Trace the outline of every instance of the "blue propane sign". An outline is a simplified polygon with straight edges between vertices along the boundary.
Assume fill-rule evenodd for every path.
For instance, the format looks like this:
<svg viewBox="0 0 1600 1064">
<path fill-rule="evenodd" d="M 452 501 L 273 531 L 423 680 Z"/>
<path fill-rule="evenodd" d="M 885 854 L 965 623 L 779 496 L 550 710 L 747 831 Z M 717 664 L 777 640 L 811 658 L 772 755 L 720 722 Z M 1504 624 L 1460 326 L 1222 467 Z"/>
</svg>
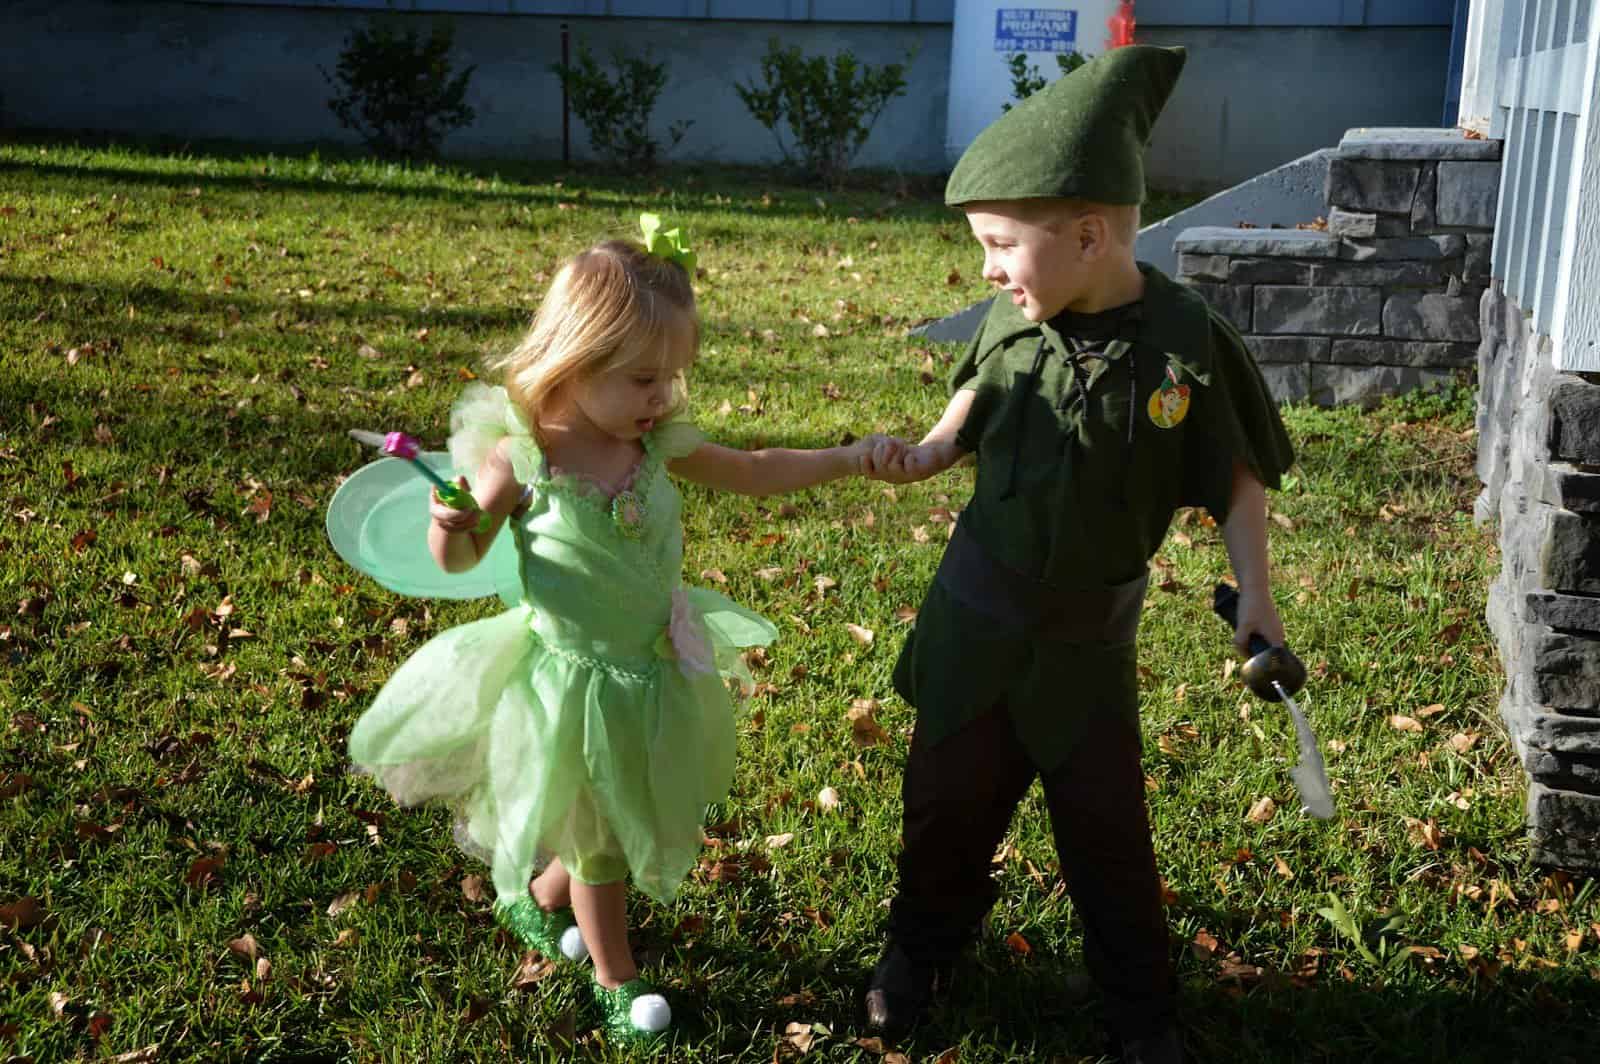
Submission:
<svg viewBox="0 0 1600 1064">
<path fill-rule="evenodd" d="M 1029 52 L 1064 53 L 1076 51 L 1077 11 L 1046 8 L 1002 8 L 995 11 L 994 50 L 1009 53 Z"/>
</svg>

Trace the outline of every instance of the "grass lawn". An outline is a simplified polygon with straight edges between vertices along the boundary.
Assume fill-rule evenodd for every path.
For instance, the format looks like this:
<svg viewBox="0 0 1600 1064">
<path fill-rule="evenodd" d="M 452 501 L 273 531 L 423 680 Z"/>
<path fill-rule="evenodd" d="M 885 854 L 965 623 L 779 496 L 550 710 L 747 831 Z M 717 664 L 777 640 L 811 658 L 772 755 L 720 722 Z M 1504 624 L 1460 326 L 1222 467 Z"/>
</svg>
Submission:
<svg viewBox="0 0 1600 1064">
<path fill-rule="evenodd" d="M 345 765 L 346 730 L 397 663 L 430 636 L 497 606 L 399 599 L 342 565 L 323 538 L 323 508 L 340 479 L 366 459 L 344 429 L 404 427 L 441 446 L 450 401 L 484 356 L 513 342 L 561 259 L 651 209 L 687 226 L 700 257 L 704 350 L 692 378 L 695 417 L 718 442 L 817 446 L 871 430 L 919 434 L 941 410 L 948 351 L 908 342 L 905 328 L 983 295 L 976 245 L 935 195 L 885 182 L 822 195 L 762 173 L 682 169 L 630 180 L 546 167 L 416 169 L 297 156 L 169 154 L 26 140 L 0 145 L 0 922 L 0 1055 L 16 1060 L 509 1060 L 620 1057 L 593 1034 L 580 974 L 530 965 L 494 926 L 483 868 L 455 851 L 443 810 L 401 811 Z M 1306 697 L 1337 790 L 1338 818 L 1318 823 L 1296 813 L 1286 715 L 1242 692 L 1208 590 L 1227 568 L 1217 529 L 1186 512 L 1157 558 L 1140 644 L 1148 795 L 1195 1060 L 1592 1060 L 1600 989 L 1600 906 L 1593 881 L 1532 866 L 1521 832 L 1523 779 L 1495 712 L 1502 678 L 1481 613 L 1497 542 L 1472 524 L 1474 432 L 1470 391 L 1356 411 L 1286 410 L 1301 462 L 1271 507 L 1276 593 L 1293 642 L 1313 671 Z M 682 1020 L 668 1057 L 681 1060 L 872 1059 L 854 1008 L 894 883 L 901 769 L 914 714 L 891 693 L 888 673 L 972 475 L 965 469 L 898 490 L 857 481 L 784 499 L 752 500 L 686 488 L 687 573 L 764 612 L 783 633 L 758 668 L 761 693 L 740 711 L 741 759 L 733 795 L 712 813 L 706 858 L 674 908 L 634 903 L 638 943 Z M 901 1050 L 919 1062 L 1094 1058 L 1098 1006 L 1077 987 L 1080 943 L 1035 790 L 994 862 L 1002 898 L 948 1005 Z M 848 713 L 866 705 L 883 730 L 858 741 Z"/>
</svg>

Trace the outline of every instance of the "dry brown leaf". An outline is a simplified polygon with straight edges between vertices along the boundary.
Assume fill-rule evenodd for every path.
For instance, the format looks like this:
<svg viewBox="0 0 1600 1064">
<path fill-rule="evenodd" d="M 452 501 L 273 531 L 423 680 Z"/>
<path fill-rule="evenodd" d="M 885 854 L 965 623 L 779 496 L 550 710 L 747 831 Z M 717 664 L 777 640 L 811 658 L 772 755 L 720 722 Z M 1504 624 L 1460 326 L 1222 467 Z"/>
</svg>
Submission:
<svg viewBox="0 0 1600 1064">
<path fill-rule="evenodd" d="M 328 906 L 326 912 L 330 918 L 335 918 L 356 904 L 361 896 L 359 891 L 349 891 L 340 894 L 333 899 Z"/>
<path fill-rule="evenodd" d="M 1033 950 L 1029 942 L 1018 932 L 1012 932 L 1007 937 L 1005 942 L 1012 952 L 1022 956 L 1029 956 Z"/>
<path fill-rule="evenodd" d="M 852 623 L 846 623 L 844 627 L 854 640 L 862 646 L 871 646 L 874 640 L 875 634 L 872 630 Z"/>
<path fill-rule="evenodd" d="M 537 984 L 556 971 L 556 963 L 535 950 L 528 950 L 522 954 L 518 969 L 513 977 L 512 984 L 514 989 L 525 992 L 531 990 Z"/>
<path fill-rule="evenodd" d="M 766 848 L 770 850 L 785 847 L 795 838 L 793 831 L 779 834 L 767 836 L 765 840 Z"/>
<path fill-rule="evenodd" d="M 344 928 L 339 931 L 333 943 L 334 948 L 347 948 L 359 944 L 360 940 L 360 932 L 353 928 Z"/>
<path fill-rule="evenodd" d="M 875 700 L 857 699 L 847 713 L 847 718 L 852 728 L 852 741 L 859 747 L 869 747 L 888 743 L 890 738 L 886 730 L 876 722 L 874 715 L 880 704 Z"/>
<path fill-rule="evenodd" d="M 700 579 L 710 581 L 720 585 L 726 585 L 728 581 L 726 574 L 719 569 L 708 569 L 700 571 Z"/>
<path fill-rule="evenodd" d="M 227 947 L 230 952 L 253 961 L 260 955 L 260 947 L 253 934 L 246 932 L 245 934 L 227 943 Z"/>
<path fill-rule="evenodd" d="M 1275 856 L 1274 861 L 1275 870 L 1279 876 L 1291 881 L 1294 877 L 1294 873 L 1287 863 L 1280 856 Z"/>
<path fill-rule="evenodd" d="M 819 594 L 824 594 L 829 590 L 837 586 L 837 581 L 831 577 L 824 575 L 819 575 L 813 578 L 814 587 Z"/>
<path fill-rule="evenodd" d="M 1220 941 L 1206 929 L 1202 927 L 1195 935 L 1191 943 L 1191 950 L 1198 959 L 1207 960 L 1216 955 L 1220 950 Z"/>
<path fill-rule="evenodd" d="M 480 903 L 486 900 L 485 882 L 482 876 L 475 874 L 471 874 L 463 877 L 460 886 L 463 895 L 469 902 Z"/>
<path fill-rule="evenodd" d="M 22 896 L 15 901 L 0 907 L 0 926 L 12 930 L 31 928 L 43 922 L 45 915 L 43 908 L 34 896 Z"/>
<path fill-rule="evenodd" d="M 1445 706 L 1440 703 L 1434 703 L 1427 706 L 1417 711 L 1416 716 L 1422 719 L 1444 712 Z"/>
<path fill-rule="evenodd" d="M 1388 717 L 1388 722 L 1393 729 L 1408 732 L 1421 733 L 1424 729 L 1420 721 L 1408 716 L 1397 714 Z"/>
<path fill-rule="evenodd" d="M 816 800 L 817 807 L 824 811 L 832 811 L 838 808 L 840 800 L 837 790 L 831 786 L 825 786 L 818 793 Z"/>
<path fill-rule="evenodd" d="M 153 1064 L 158 1058 L 159 1044 L 152 1044 L 141 1048 L 125 1052 L 109 1058 L 105 1058 L 108 1064 Z"/>
<path fill-rule="evenodd" d="M 1448 741 L 1451 748 L 1458 754 L 1464 754 L 1470 751 L 1478 742 L 1480 738 L 1479 732 L 1461 732 L 1451 736 Z"/>
<path fill-rule="evenodd" d="M 814 1034 L 811 1024 L 792 1021 L 785 1025 L 783 1040 L 786 1044 L 798 1053 L 803 1055 L 811 1050 L 814 1038 Z"/>
<path fill-rule="evenodd" d="M 1405 819 L 1412 841 L 1418 845 L 1431 851 L 1436 851 L 1440 849 L 1443 843 L 1444 836 L 1435 821 L 1431 818 L 1425 821 L 1407 816 Z"/>
<path fill-rule="evenodd" d="M 1254 823 L 1263 824 L 1268 823 L 1275 815 L 1277 808 L 1275 801 L 1270 797 L 1262 797 L 1250 808 L 1247 818 Z"/>
</svg>

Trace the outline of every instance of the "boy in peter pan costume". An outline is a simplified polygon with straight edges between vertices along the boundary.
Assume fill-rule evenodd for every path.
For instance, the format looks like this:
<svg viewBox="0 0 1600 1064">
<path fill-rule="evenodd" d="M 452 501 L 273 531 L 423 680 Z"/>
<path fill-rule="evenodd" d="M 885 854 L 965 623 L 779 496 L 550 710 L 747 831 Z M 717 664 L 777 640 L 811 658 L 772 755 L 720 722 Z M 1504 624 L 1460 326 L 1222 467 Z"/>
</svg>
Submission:
<svg viewBox="0 0 1600 1064">
<path fill-rule="evenodd" d="M 868 1026 L 893 1038 L 913 1025 L 994 902 L 990 860 L 1033 778 L 1041 777 L 1064 878 L 1083 925 L 1086 967 L 1105 998 L 1106 1023 L 1124 1060 L 1179 1061 L 1174 978 L 1146 808 L 1137 709 L 1135 637 L 1151 559 L 1178 507 L 1203 505 L 1218 521 L 1241 593 L 1235 642 L 1243 647 L 1251 630 L 1280 645 L 1285 635 L 1269 589 L 1264 488 L 1277 486 L 1293 455 L 1274 403 L 1239 335 L 1195 294 L 1133 258 L 1149 133 L 1184 64 L 1184 50 L 1131 46 L 1109 51 L 1020 104 L 979 134 L 947 182 L 946 202 L 962 208 L 984 255 L 983 275 L 1001 289 L 976 336 L 952 372 L 952 399 L 936 425 L 916 447 L 881 447 L 872 459 L 874 476 L 896 483 L 924 479 L 976 455 L 976 482 L 893 675 L 896 688 L 919 712 L 903 781 L 903 849 L 887 944 L 865 996 Z"/>
</svg>

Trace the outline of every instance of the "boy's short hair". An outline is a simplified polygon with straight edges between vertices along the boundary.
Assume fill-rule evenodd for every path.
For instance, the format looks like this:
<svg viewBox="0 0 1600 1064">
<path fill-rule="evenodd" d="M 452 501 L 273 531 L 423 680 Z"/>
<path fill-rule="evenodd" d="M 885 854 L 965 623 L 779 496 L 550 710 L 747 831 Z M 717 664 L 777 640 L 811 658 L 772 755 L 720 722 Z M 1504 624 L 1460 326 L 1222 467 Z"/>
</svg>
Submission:
<svg viewBox="0 0 1600 1064">
<path fill-rule="evenodd" d="M 1085 214 L 1097 214 L 1104 218 L 1112 238 L 1120 244 L 1131 248 L 1135 242 L 1140 225 L 1141 213 L 1139 204 L 1107 204 L 1079 198 L 1061 197 L 1032 197 L 1024 199 L 993 201 L 1032 223 L 1046 226 L 1054 230 Z M 964 205 L 970 207 L 982 207 L 980 202 Z"/>
</svg>

